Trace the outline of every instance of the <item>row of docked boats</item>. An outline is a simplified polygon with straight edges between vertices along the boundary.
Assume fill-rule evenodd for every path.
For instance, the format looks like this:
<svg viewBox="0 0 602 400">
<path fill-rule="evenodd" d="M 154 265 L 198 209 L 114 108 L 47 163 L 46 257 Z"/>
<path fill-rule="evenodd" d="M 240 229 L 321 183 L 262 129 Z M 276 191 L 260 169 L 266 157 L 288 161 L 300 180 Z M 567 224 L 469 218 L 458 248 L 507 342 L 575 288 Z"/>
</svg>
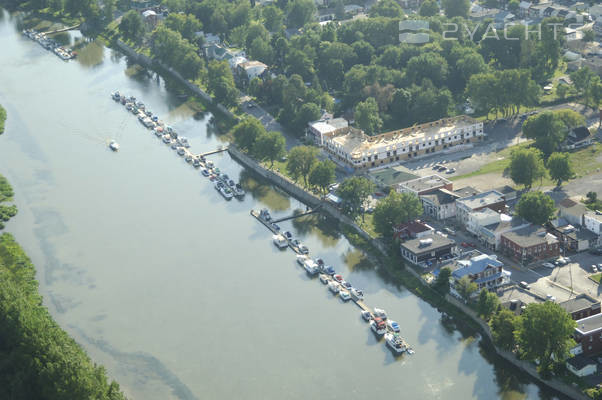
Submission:
<svg viewBox="0 0 602 400">
<path fill-rule="evenodd" d="M 384 310 L 377 308 L 370 310 L 364 303 L 364 292 L 345 280 L 341 274 L 337 274 L 334 268 L 326 263 L 322 258 L 310 258 L 309 249 L 293 237 L 292 233 L 288 231 L 281 232 L 281 228 L 277 225 L 267 209 L 263 209 L 259 211 L 251 210 L 252 215 L 272 231 L 272 240 L 275 246 L 281 249 L 291 248 L 297 253 L 296 262 L 311 276 L 319 275 L 319 281 L 326 286 L 333 295 L 338 297 L 344 302 L 352 301 L 362 308 L 361 315 L 364 320 L 369 323 L 371 329 L 378 338 L 384 337 L 386 344 L 395 355 L 408 354 L 414 354 L 413 350 L 400 335 L 400 326 L 396 321 L 390 320 Z"/>
<path fill-rule="evenodd" d="M 32 29 L 22 31 L 23 35 L 37 42 L 44 48 L 52 52 L 60 58 L 65 61 L 75 58 L 78 53 L 62 46 L 52 38 L 47 37 L 46 33 L 36 31 Z"/>
<path fill-rule="evenodd" d="M 110 94 L 113 100 L 122 104 L 128 111 L 137 116 L 139 122 L 149 130 L 164 143 L 172 149 L 188 163 L 195 168 L 200 169 L 201 174 L 214 182 L 214 187 L 227 201 L 234 197 L 241 198 L 245 196 L 245 191 L 240 184 L 233 181 L 227 174 L 223 174 L 214 164 L 214 163 L 201 154 L 195 155 L 188 149 L 191 147 L 187 138 L 178 134 L 175 129 L 166 124 L 149 110 L 144 103 L 138 100 L 133 96 L 127 96 L 116 91 Z M 120 146 L 114 141 L 111 142 L 116 149 L 110 145 L 111 149 L 116 150 Z"/>
</svg>

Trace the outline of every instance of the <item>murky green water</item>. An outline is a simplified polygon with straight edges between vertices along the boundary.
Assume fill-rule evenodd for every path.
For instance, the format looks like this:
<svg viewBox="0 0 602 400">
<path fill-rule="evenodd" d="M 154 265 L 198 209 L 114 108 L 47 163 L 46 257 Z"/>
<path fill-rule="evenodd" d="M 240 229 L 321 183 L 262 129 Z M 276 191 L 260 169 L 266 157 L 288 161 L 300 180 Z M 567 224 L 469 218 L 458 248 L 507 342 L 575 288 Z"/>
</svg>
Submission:
<svg viewBox="0 0 602 400">
<path fill-rule="evenodd" d="M 293 399 L 322 398 L 491 399 L 549 398 L 538 387 L 485 358 L 477 340 L 462 333 L 428 304 L 386 283 L 372 271 L 363 256 L 338 233 L 334 224 L 314 219 L 282 223 L 283 228 L 299 234 L 315 255 L 323 257 L 355 285 L 365 289 L 368 304 L 386 309 L 401 325 L 403 334 L 416 350 L 415 356 L 396 359 L 360 318 L 358 308 L 332 297 L 323 285 L 296 266 L 293 253 L 276 251 L 265 228 L 248 215 L 251 208 L 268 207 L 281 216 L 305 207 L 294 199 L 259 182 L 224 154 L 211 157 L 222 170 L 242 181 L 249 191 L 245 200 L 225 202 L 207 181 L 108 97 L 112 89 L 135 95 L 180 132 L 188 136 L 195 152 L 215 149 L 221 141 L 207 124 L 209 115 L 198 115 L 165 90 L 164 83 L 151 73 L 128 66 L 124 57 L 95 43 L 80 46 L 80 60 L 66 63 L 18 33 L 15 19 L 5 13 L 0 21 L 0 101 L 9 113 L 5 135 L 0 137 L 0 171 L 13 183 L 20 213 L 8 226 L 35 262 L 46 304 L 59 323 L 86 348 L 95 360 L 104 364 L 128 394 L 137 399 Z M 106 149 L 110 138 L 122 144 L 118 154 Z"/>
</svg>

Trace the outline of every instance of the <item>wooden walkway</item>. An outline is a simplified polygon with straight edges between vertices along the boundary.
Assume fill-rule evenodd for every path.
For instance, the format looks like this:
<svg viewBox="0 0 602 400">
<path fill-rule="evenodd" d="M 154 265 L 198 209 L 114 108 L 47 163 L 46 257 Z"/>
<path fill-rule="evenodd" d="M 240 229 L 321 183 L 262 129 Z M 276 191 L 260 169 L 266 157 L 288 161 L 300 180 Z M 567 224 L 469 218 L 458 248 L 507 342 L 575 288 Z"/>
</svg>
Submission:
<svg viewBox="0 0 602 400">
<path fill-rule="evenodd" d="M 225 147 L 211 151 L 199 154 L 197 155 L 200 157 L 205 157 L 214 154 L 220 153 L 228 150 L 228 148 L 226 145 Z"/>
<path fill-rule="evenodd" d="M 276 220 L 273 220 L 273 223 L 277 223 L 289 220 L 298 218 L 312 214 L 318 212 L 321 207 L 321 204 L 313 209 L 299 214 L 281 218 Z"/>
<path fill-rule="evenodd" d="M 49 35 L 53 34 L 67 31 L 79 28 L 81 24 L 79 24 L 69 27 L 67 27 L 51 31 L 45 32 L 44 33 L 45 35 Z"/>
</svg>

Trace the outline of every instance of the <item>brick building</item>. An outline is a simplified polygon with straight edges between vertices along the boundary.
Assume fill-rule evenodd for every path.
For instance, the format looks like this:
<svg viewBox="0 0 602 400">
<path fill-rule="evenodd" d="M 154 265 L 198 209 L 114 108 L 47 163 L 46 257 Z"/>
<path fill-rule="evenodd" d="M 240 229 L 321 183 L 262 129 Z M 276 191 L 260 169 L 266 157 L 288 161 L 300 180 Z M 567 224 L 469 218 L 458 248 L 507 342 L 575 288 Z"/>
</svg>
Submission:
<svg viewBox="0 0 602 400">
<path fill-rule="evenodd" d="M 522 263 L 529 263 L 536 260 L 559 256 L 560 247 L 558 239 L 553 235 L 549 233 L 543 227 L 532 225 L 519 229 L 501 234 L 501 250 L 507 255 Z"/>
<path fill-rule="evenodd" d="M 588 295 L 584 294 L 580 294 L 573 298 L 563 302 L 559 303 L 560 308 L 561 307 L 570 314 L 573 320 L 580 320 L 589 317 L 593 315 L 600 314 L 601 310 L 601 305 L 600 301 Z"/>
</svg>

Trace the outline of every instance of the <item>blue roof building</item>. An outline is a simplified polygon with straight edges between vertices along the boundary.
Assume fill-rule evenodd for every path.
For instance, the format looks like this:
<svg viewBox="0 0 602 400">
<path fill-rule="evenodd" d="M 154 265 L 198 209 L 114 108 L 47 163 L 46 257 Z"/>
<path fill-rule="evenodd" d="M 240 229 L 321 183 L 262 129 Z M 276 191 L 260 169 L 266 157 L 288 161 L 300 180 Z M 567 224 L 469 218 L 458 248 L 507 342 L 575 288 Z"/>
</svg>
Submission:
<svg viewBox="0 0 602 400">
<path fill-rule="evenodd" d="M 457 260 L 456 263 L 457 268 L 452 273 L 452 279 L 454 283 L 466 276 L 473 282 L 477 284 L 478 287 L 477 294 L 481 289 L 494 290 L 501 286 L 509 281 L 509 277 L 511 273 L 503 269 L 503 263 L 499 261 L 495 255 L 480 254 L 469 259 Z"/>
</svg>

